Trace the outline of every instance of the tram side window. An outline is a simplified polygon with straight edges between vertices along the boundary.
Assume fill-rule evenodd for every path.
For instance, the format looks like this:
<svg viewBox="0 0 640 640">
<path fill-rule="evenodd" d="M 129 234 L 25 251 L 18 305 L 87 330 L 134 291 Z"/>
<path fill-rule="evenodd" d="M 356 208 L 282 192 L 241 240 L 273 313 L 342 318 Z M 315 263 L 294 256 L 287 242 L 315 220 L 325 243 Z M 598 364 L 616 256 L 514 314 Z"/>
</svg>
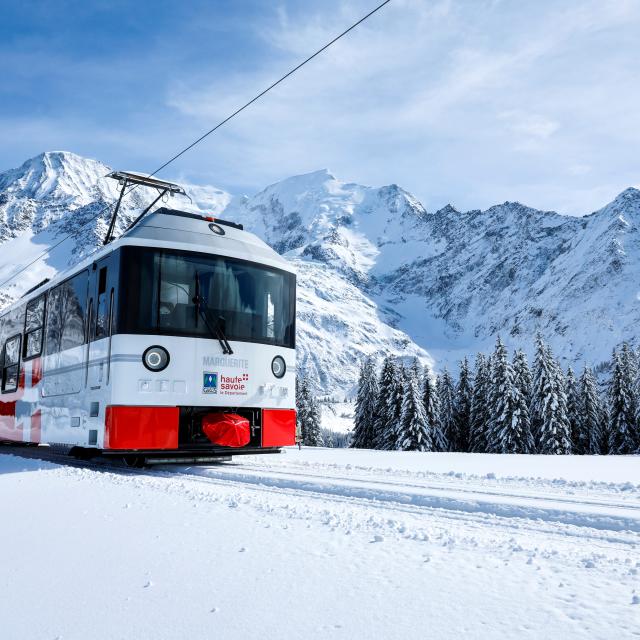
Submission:
<svg viewBox="0 0 640 640">
<path fill-rule="evenodd" d="M 19 371 L 20 353 L 21 335 L 17 335 L 7 340 L 4 346 L 4 354 L 2 376 L 2 392 L 12 392 L 17 390 L 18 384 Z"/>
<path fill-rule="evenodd" d="M 67 281 L 59 285 L 50 292 L 47 308 L 46 335 L 46 354 L 49 355 L 85 344 L 85 322 L 87 299 L 88 271 L 84 271 Z"/>
<path fill-rule="evenodd" d="M 95 323 L 95 340 L 109 336 L 109 330 L 110 332 L 109 321 L 109 298 L 107 295 L 106 287 L 107 279 L 107 266 L 100 269 L 99 275 L 98 298 Z"/>
<path fill-rule="evenodd" d="M 23 356 L 26 360 L 40 355 L 42 350 L 43 333 L 45 306 L 45 298 L 44 295 L 31 301 L 27 304 L 26 311 L 23 352 Z"/>
</svg>

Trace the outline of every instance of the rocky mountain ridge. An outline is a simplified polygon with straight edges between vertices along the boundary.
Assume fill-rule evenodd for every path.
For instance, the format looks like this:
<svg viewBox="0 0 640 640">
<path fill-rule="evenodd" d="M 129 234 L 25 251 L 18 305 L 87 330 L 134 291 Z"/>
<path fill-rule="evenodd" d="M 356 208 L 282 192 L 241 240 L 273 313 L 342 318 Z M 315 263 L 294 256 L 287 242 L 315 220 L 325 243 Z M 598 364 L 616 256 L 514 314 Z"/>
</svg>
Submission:
<svg viewBox="0 0 640 640">
<path fill-rule="evenodd" d="M 506 202 L 483 211 L 460 212 L 450 205 L 430 214 L 413 196 L 395 185 L 375 189 L 341 182 L 325 171 L 292 178 L 271 186 L 250 199 L 233 200 L 226 211 L 256 229 L 294 260 L 324 263 L 370 296 L 385 322 L 404 331 L 441 363 L 453 364 L 462 355 L 490 348 L 499 332 L 510 346 L 530 349 L 535 332 L 542 332 L 565 363 L 583 361 L 599 362 L 608 358 L 613 346 L 623 339 L 634 339 L 640 312 L 640 234 L 640 190 L 630 187 L 604 208 L 582 218 L 533 209 L 517 202 Z"/>
</svg>

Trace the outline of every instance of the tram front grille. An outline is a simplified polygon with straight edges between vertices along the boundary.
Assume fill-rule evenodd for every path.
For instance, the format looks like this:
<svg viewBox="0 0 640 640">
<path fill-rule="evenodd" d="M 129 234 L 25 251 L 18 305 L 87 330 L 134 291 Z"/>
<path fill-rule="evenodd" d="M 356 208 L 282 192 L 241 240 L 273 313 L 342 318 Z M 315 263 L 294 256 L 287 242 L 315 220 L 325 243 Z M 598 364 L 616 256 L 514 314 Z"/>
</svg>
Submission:
<svg viewBox="0 0 640 640">
<path fill-rule="evenodd" d="M 201 446 L 204 448 L 211 447 L 211 443 L 202 430 L 202 421 L 205 415 L 213 413 L 234 413 L 248 419 L 251 427 L 251 439 L 246 448 L 261 447 L 261 428 L 262 410 L 258 408 L 214 407 L 180 407 L 179 436 L 179 448 L 189 448 Z"/>
</svg>

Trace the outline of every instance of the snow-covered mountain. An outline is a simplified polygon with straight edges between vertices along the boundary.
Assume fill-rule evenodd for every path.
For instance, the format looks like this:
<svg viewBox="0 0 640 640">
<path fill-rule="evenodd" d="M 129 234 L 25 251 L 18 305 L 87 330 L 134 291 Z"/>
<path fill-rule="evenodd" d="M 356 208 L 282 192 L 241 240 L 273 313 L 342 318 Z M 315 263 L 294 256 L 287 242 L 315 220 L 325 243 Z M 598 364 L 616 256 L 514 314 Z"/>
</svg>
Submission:
<svg viewBox="0 0 640 640">
<path fill-rule="evenodd" d="M 430 214 L 413 196 L 396 185 L 374 188 L 342 182 L 324 170 L 283 180 L 252 197 L 233 197 L 216 188 L 185 185 L 194 203 L 176 199 L 172 206 L 218 214 L 246 225 L 294 263 L 299 273 L 298 328 L 301 367 L 316 373 L 324 392 L 349 393 L 355 381 L 358 361 L 363 354 L 399 353 L 453 366 L 460 356 L 490 347 L 499 332 L 510 346 L 530 347 L 534 332 L 541 331 L 565 361 L 606 360 L 614 343 L 635 337 L 640 311 L 640 237 L 640 191 L 629 188 L 603 209 L 579 219 L 508 202 L 483 211 L 458 212 L 452 205 Z M 0 174 L 0 278 L 5 279 L 17 266 L 29 262 L 70 232 L 74 236 L 29 270 L 29 278 L 19 280 L 23 289 L 93 250 L 106 231 L 108 212 L 92 220 L 116 196 L 115 182 L 103 179 L 109 169 L 104 164 L 64 152 L 51 152 L 27 161 L 19 168 Z M 140 190 L 130 196 L 120 228 L 149 200 Z M 5 299 L 19 293 L 15 288 L 4 289 Z"/>
<path fill-rule="evenodd" d="M 537 210 L 513 201 L 481 211 L 458 212 L 451 204 L 431 214 L 411 195 L 396 185 L 374 188 L 341 182 L 325 171 L 293 177 L 269 187 L 251 199 L 235 199 L 229 206 L 226 213 L 240 220 L 296 261 L 323 264 L 366 294 L 377 306 L 384 323 L 402 330 L 441 364 L 453 365 L 461 356 L 492 347 L 498 332 L 510 346 L 530 349 L 534 334 L 540 330 L 565 362 L 606 360 L 616 342 L 635 338 L 640 315 L 640 191 L 630 187 L 604 208 L 581 219 Z"/>
</svg>

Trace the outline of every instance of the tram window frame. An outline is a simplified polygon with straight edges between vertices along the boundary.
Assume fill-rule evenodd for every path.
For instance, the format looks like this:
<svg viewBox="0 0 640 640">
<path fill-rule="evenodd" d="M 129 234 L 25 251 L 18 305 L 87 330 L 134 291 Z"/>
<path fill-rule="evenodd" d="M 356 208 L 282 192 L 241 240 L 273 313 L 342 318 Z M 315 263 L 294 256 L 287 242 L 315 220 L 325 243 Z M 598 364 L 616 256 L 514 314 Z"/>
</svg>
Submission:
<svg viewBox="0 0 640 640">
<path fill-rule="evenodd" d="M 289 291 L 287 318 L 290 319 L 283 336 L 270 339 L 235 334 L 228 325 L 225 329 L 226 337 L 231 341 L 266 345 L 289 349 L 296 349 L 296 292 L 297 286 L 295 274 L 283 269 L 253 260 L 218 254 L 158 247 L 127 246 L 122 248 L 119 279 L 118 310 L 114 333 L 161 335 L 183 337 L 206 338 L 211 337 L 202 321 L 196 305 L 192 307 L 194 321 L 198 329 L 162 326 L 160 319 L 163 273 L 167 267 L 161 262 L 167 258 L 182 258 L 186 261 L 210 261 L 221 260 L 226 263 L 262 272 L 281 274 L 285 279 L 286 285 L 291 287 Z"/>
<path fill-rule="evenodd" d="M 25 313 L 24 330 L 24 338 L 22 342 L 22 361 L 28 361 L 42 355 L 44 344 L 45 322 L 47 307 L 46 294 L 43 294 L 27 302 Z M 31 308 L 39 303 L 42 300 L 42 307 L 40 323 L 29 326 L 29 312 Z M 38 349 L 30 355 L 28 352 L 31 342 L 29 338 L 39 331 L 40 335 Z"/>
<path fill-rule="evenodd" d="M 110 317 L 111 313 L 110 306 L 110 296 L 107 295 L 107 272 L 108 266 L 100 267 L 98 278 L 98 294 L 95 303 L 95 316 L 92 320 L 91 325 L 91 333 L 90 340 L 95 341 L 109 337 L 111 332 L 110 323 Z"/>
<path fill-rule="evenodd" d="M 7 338 L 3 346 L 2 353 L 2 374 L 1 393 L 12 393 L 17 391 L 19 385 L 22 341 L 22 334 L 19 333 Z M 14 340 L 18 340 L 18 344 L 16 352 L 17 359 L 7 364 L 7 345 Z M 8 370 L 15 368 L 15 385 L 11 387 L 7 387 Z"/>
<path fill-rule="evenodd" d="M 44 355 L 49 356 L 74 348 L 80 347 L 88 342 L 89 336 L 87 321 L 88 321 L 89 299 L 89 271 L 85 269 L 64 280 L 49 290 L 48 295 L 48 299 L 47 310 L 45 318 L 45 336 Z M 64 334 L 64 324 L 63 327 L 63 333 L 57 338 L 59 348 L 51 345 L 51 339 L 53 334 L 53 330 L 51 326 L 51 314 L 55 308 L 54 305 L 55 297 L 62 287 L 72 287 L 76 294 L 76 298 L 82 310 L 82 332 L 82 342 L 77 341 L 69 346 L 63 344 Z M 79 291 L 75 290 L 77 285 L 83 285 L 82 291 L 81 295 L 77 295 Z"/>
</svg>

